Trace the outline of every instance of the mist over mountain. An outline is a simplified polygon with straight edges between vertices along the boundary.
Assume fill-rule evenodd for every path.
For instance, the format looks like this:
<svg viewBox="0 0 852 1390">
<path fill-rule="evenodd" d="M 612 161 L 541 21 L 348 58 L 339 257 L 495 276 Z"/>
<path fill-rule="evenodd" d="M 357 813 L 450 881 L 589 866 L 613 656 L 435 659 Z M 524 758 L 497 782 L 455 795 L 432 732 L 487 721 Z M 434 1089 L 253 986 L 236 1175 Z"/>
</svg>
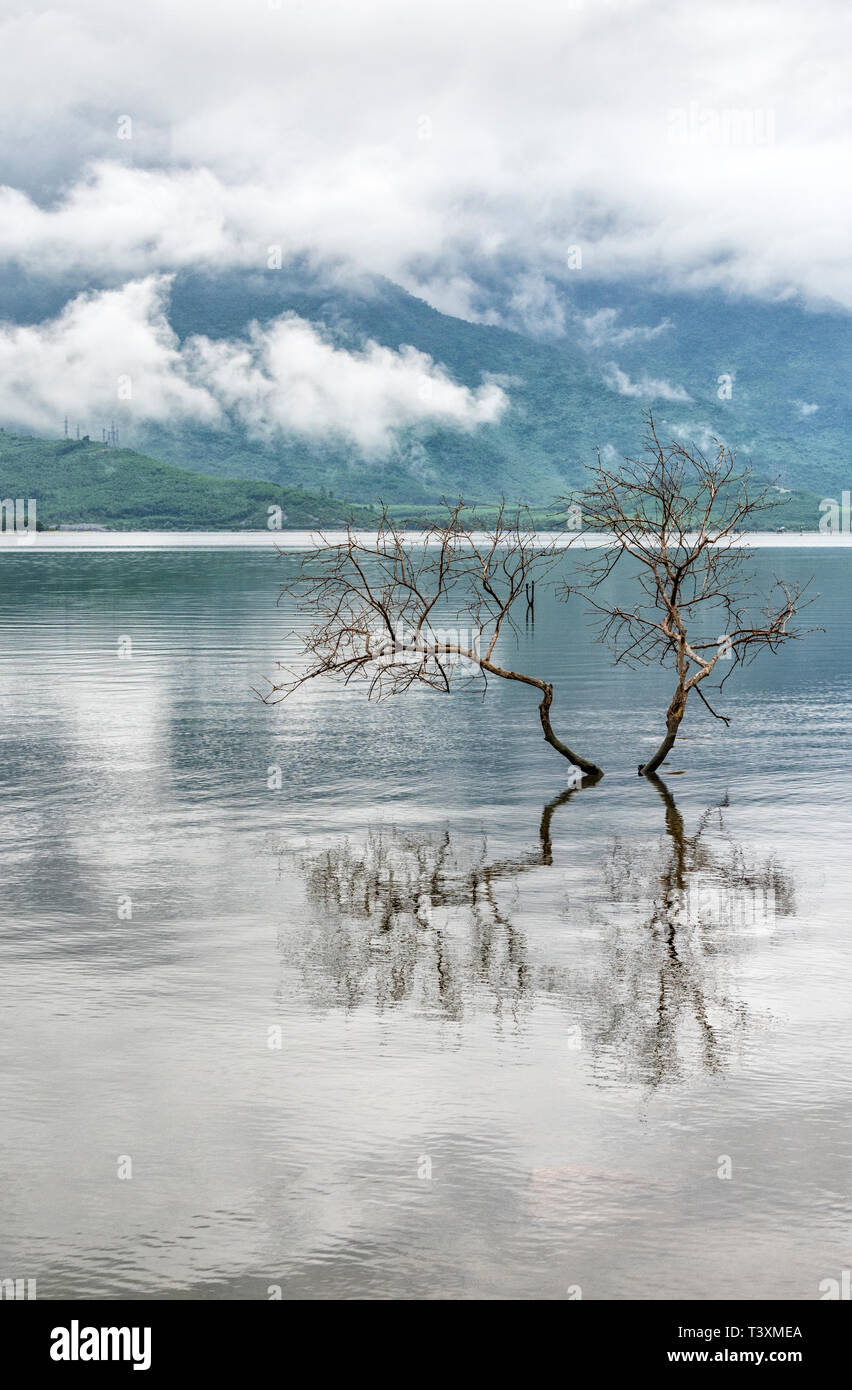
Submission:
<svg viewBox="0 0 852 1390">
<path fill-rule="evenodd" d="M 579 271 L 559 288 L 529 281 L 522 273 L 481 283 L 477 311 L 479 323 L 442 313 L 388 280 L 294 260 L 277 270 L 180 271 L 156 281 L 65 280 L 12 270 L 0 281 L 1 345 L 19 373 L 30 351 L 35 364 L 95 336 L 102 319 L 123 330 L 128 362 L 110 345 L 100 359 L 95 345 L 77 399 L 67 371 L 43 385 L 38 415 L 15 419 L 14 382 L 0 389 L 0 419 L 6 427 L 57 437 L 68 424 L 97 440 L 115 421 L 123 444 L 195 472 L 330 491 L 348 500 L 426 503 L 461 493 L 473 501 L 491 501 L 501 493 L 544 505 L 583 481 L 583 469 L 597 449 L 621 455 L 638 449 L 643 413 L 650 405 L 663 432 L 711 449 L 714 436 L 752 460 L 759 474 L 822 496 L 846 486 L 851 424 L 847 384 L 852 358 L 852 322 L 842 308 L 814 309 L 790 298 L 772 302 L 731 298 L 716 291 L 663 293 L 631 282 L 594 282 Z M 126 364 L 133 394 L 122 401 L 119 379 Z"/>
<path fill-rule="evenodd" d="M 848 52 L 852 13 L 829 0 L 744 5 L 742 0 L 627 0 L 518 6 L 445 0 L 402 10 L 397 1 L 180 5 L 154 0 L 114 18 L 104 0 L 76 0 L 67 8 L 9 0 L 0 24 L 0 425 L 24 438 L 88 434 L 97 443 L 116 424 L 123 445 L 189 470 L 334 492 L 335 497 L 417 506 L 460 492 L 482 502 L 504 494 L 544 505 L 581 481 L 594 452 L 634 453 L 650 406 L 663 432 L 707 448 L 717 436 L 785 486 L 833 496 L 848 485 L 851 282 L 847 227 L 850 221 Z"/>
</svg>

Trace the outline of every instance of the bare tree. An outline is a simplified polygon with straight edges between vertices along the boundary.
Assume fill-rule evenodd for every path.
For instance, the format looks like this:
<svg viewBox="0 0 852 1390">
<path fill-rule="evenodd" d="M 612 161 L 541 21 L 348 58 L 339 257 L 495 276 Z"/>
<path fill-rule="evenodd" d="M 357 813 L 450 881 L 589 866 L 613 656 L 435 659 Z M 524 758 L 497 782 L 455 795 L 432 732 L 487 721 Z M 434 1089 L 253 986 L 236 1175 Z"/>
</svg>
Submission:
<svg viewBox="0 0 852 1390">
<path fill-rule="evenodd" d="M 736 665 L 750 662 L 761 650 L 776 651 L 782 644 L 805 634 L 791 624 L 803 604 L 804 587 L 777 580 L 759 612 L 750 599 L 755 575 L 746 568 L 754 553 L 743 547 L 740 534 L 754 516 L 778 505 L 767 486 L 753 485 L 750 467 L 738 468 L 735 454 L 718 442 L 713 459 L 674 440 L 662 443 L 651 412 L 647 413 L 644 456 L 611 468 L 600 453 L 581 501 L 585 525 L 589 531 L 607 533 L 608 541 L 594 560 L 582 567 L 587 580 L 571 587 L 582 590 L 601 618 L 599 637 L 612 645 L 616 661 L 639 666 L 654 663 L 675 667 L 675 690 L 667 711 L 665 736 L 650 760 L 638 767 L 640 775 L 652 775 L 673 749 L 689 698 L 694 690 L 712 715 L 728 725 L 729 718 L 713 709 L 700 685 L 714 673 L 725 673 L 718 683 L 719 691 Z M 638 599 L 631 607 L 610 601 L 600 588 L 623 559 L 638 563 Z"/>
<path fill-rule="evenodd" d="M 496 658 L 500 637 L 517 630 L 512 611 L 521 595 L 526 598 L 535 579 L 545 576 L 561 557 L 557 543 L 539 544 L 531 517 L 521 506 L 509 513 L 503 504 L 487 529 L 477 530 L 475 520 L 464 522 L 461 501 L 417 538 L 406 537 L 384 509 L 376 536 L 361 536 L 349 525 L 343 540 L 321 538 L 320 544 L 304 558 L 295 579 L 283 588 L 314 621 L 301 637 L 303 664 L 263 695 L 272 704 L 318 677 L 338 677 L 348 684 L 357 679 L 365 681 L 371 698 L 400 694 L 417 684 L 448 694 L 455 685 L 478 681 L 486 693 L 489 676 L 520 683 L 540 691 L 539 717 L 546 742 L 585 774 L 600 777 L 602 769 L 573 750 L 554 733 L 550 717 L 554 688 L 547 680 L 502 666 Z"/>
</svg>

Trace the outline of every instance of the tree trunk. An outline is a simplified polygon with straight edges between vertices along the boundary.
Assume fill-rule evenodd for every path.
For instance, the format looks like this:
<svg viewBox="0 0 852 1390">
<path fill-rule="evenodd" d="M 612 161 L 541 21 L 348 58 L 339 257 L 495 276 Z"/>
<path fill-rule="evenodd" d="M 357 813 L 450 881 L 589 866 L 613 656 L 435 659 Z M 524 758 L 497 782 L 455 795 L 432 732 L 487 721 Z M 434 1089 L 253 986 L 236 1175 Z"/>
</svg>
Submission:
<svg viewBox="0 0 852 1390">
<path fill-rule="evenodd" d="M 556 736 L 551 726 L 549 714 L 553 698 L 553 686 L 545 683 L 543 697 L 539 707 L 539 713 L 545 739 L 551 746 L 585 774 L 598 778 L 603 776 L 603 771 L 595 764 L 586 760 L 574 752 Z"/>
<path fill-rule="evenodd" d="M 554 734 L 550 721 L 549 714 L 553 698 L 553 686 L 540 679 L 500 667 L 486 658 L 479 658 L 479 664 L 482 670 L 504 679 L 513 680 L 533 687 L 541 691 L 543 695 L 539 708 L 540 718 L 546 741 L 557 751 L 585 774 L 596 779 L 604 776 L 603 770 L 593 763 L 584 759 L 575 753 Z M 477 659 L 472 652 L 464 651 L 462 654 L 473 660 Z"/>
<path fill-rule="evenodd" d="M 686 692 L 683 682 L 679 682 L 675 694 L 667 712 L 666 725 L 667 732 L 662 742 L 650 760 L 638 768 L 639 775 L 652 776 L 668 755 L 674 746 L 686 706 Z"/>
</svg>

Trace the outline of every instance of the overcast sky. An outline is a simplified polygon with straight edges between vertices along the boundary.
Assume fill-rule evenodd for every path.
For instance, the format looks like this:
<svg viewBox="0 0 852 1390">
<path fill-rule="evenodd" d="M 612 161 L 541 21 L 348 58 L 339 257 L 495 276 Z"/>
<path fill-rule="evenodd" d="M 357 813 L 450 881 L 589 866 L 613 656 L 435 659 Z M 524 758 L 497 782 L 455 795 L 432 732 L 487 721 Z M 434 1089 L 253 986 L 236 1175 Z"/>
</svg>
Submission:
<svg viewBox="0 0 852 1390">
<path fill-rule="evenodd" d="M 740 295 L 804 295 L 812 304 L 851 307 L 848 57 L 852 11 L 842 0 L 531 0 L 371 0 L 150 0 L 130 7 L 103 0 L 69 0 L 61 9 L 6 0 L 0 35 L 0 255 L 48 276 L 116 276 L 121 283 L 185 266 L 267 266 L 270 248 L 305 254 L 339 274 L 378 273 L 390 276 L 445 311 L 557 334 L 564 328 L 558 290 L 575 276 L 637 279 L 646 286 L 711 287 Z M 471 421 L 494 406 L 472 399 L 465 407 Z"/>
</svg>

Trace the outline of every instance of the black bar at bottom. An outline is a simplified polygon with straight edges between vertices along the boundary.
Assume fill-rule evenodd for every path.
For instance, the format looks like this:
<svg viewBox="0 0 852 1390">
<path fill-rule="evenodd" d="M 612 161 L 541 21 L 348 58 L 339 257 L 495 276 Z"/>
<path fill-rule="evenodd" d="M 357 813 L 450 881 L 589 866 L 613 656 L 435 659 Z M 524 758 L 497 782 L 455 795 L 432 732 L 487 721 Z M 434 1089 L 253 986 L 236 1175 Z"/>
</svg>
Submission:
<svg viewBox="0 0 852 1390">
<path fill-rule="evenodd" d="M 355 1348 L 366 1352 L 374 1336 L 394 1331 L 398 1338 L 414 1335 L 412 1367 L 428 1375 L 429 1347 L 436 1351 L 442 1325 L 447 1326 L 479 1367 L 492 1355 L 501 1359 L 513 1349 L 523 1359 L 565 1360 L 566 1371 L 583 1365 L 602 1374 L 670 1368 L 685 1372 L 700 1366 L 804 1369 L 809 1376 L 845 1363 L 850 1325 L 849 1302 L 608 1302 L 512 1303 L 510 1313 L 502 1302 L 467 1302 L 447 1310 L 406 1301 L 366 1306 L 361 1300 L 343 1303 L 241 1302 L 132 1301 L 100 1302 L 5 1301 L 0 1308 L 4 1367 L 60 1379 L 129 1374 L 141 1383 L 184 1372 L 217 1378 L 277 1365 L 282 1374 L 327 1371 L 337 1352 L 348 1373 L 365 1374 L 381 1343 L 358 1365 Z M 525 1341 L 523 1334 L 532 1326 L 549 1340 Z M 377 1373 L 383 1377 L 394 1368 L 378 1358 Z M 405 1372 L 395 1353 L 396 1373 Z M 439 1353 L 436 1371 L 447 1364 Z"/>
</svg>

